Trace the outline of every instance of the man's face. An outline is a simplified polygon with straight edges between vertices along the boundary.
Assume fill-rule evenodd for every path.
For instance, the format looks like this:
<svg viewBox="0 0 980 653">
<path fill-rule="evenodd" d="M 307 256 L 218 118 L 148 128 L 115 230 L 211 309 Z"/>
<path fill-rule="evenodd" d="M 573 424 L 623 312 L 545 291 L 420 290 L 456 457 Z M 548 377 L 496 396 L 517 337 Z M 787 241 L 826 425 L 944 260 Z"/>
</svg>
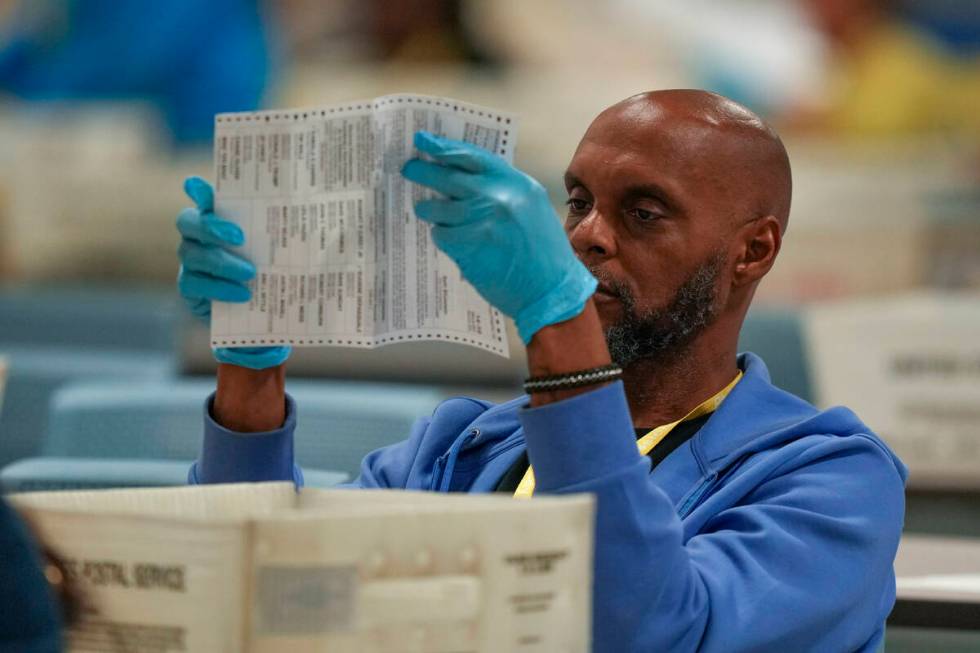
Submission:
<svg viewBox="0 0 980 653">
<path fill-rule="evenodd" d="M 727 246 L 731 233 L 735 208 L 726 199 L 732 190 L 701 147 L 696 125 L 673 122 L 646 111 L 646 115 L 596 119 L 580 144 L 567 170 L 568 211 L 565 226 L 574 250 L 601 283 L 594 297 L 613 359 L 622 366 L 641 358 L 664 359 L 680 352 L 712 323 L 727 298 L 729 279 Z"/>
</svg>

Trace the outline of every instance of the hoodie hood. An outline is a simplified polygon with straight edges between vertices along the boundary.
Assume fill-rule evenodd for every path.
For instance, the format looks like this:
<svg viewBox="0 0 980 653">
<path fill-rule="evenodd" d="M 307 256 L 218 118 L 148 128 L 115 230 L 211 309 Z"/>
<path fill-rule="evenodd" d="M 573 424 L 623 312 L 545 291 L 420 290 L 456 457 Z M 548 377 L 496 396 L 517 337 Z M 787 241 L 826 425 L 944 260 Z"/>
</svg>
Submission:
<svg viewBox="0 0 980 653">
<path fill-rule="evenodd" d="M 800 398 L 773 386 L 767 369 L 762 359 L 749 351 L 738 356 L 738 365 L 745 375 L 694 439 L 694 451 L 705 473 L 722 470 L 735 461 L 753 453 L 774 449 L 804 436 L 824 434 L 844 437 L 857 434 L 863 434 L 872 438 L 888 455 L 903 481 L 907 480 L 908 469 L 881 439 L 849 409 L 839 406 L 822 411 Z"/>
</svg>

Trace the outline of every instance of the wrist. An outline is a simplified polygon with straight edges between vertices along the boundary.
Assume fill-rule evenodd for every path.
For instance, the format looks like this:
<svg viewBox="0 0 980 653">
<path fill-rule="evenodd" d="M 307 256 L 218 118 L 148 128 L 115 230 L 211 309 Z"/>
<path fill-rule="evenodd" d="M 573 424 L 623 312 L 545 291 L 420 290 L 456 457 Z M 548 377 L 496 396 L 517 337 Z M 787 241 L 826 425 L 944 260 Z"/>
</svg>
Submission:
<svg viewBox="0 0 980 653">
<path fill-rule="evenodd" d="M 528 345 L 527 352 L 529 372 L 532 377 L 542 377 L 566 374 L 608 365 L 611 361 L 598 315 L 592 300 L 588 298 L 582 311 L 573 318 L 543 327 L 535 333 Z M 601 383 L 582 387 L 537 393 L 531 396 L 531 406 L 537 406 L 571 397 L 607 384 Z"/>
<path fill-rule="evenodd" d="M 286 417 L 285 400 L 285 365 L 258 370 L 225 363 L 218 365 L 217 378 L 217 389 L 212 407 L 212 418 L 219 424 L 229 430 L 244 433 L 251 433 L 271 431 L 281 427 Z"/>
<path fill-rule="evenodd" d="M 291 346 L 271 346 L 269 347 L 219 347 L 212 350 L 215 358 L 218 362 L 258 370 L 276 367 L 282 365 L 288 358 L 291 353 Z"/>
<path fill-rule="evenodd" d="M 597 281 L 584 265 L 576 259 L 566 272 L 559 284 L 550 290 L 547 294 L 523 309 L 514 318 L 520 335 L 525 344 L 529 344 L 535 335 L 547 326 L 571 320 L 582 313 L 586 304 L 594 293 L 597 286 Z"/>
</svg>

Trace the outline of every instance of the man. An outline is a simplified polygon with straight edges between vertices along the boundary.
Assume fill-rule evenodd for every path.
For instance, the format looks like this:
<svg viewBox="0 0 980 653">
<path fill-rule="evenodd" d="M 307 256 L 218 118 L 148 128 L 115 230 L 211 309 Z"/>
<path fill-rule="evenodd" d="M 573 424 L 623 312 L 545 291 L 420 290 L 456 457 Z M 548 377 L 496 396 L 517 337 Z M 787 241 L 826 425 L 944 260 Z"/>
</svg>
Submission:
<svg viewBox="0 0 980 653">
<path fill-rule="evenodd" d="M 873 651 L 882 643 L 883 623 L 894 602 L 893 560 L 902 526 L 905 467 L 857 417 L 842 407 L 823 412 L 771 385 L 762 360 L 736 351 L 738 332 L 756 287 L 775 262 L 789 214 L 791 182 L 787 155 L 778 137 L 750 111 L 724 98 L 700 91 L 661 91 L 634 96 L 604 111 L 588 128 L 564 177 L 569 197 L 565 239 L 541 185 L 501 160 L 471 146 L 417 133 L 416 145 L 430 160 L 411 160 L 402 170 L 406 178 L 441 192 L 445 198 L 419 202 L 416 215 L 433 224 L 432 237 L 483 296 L 514 319 L 527 347 L 531 395 L 500 405 L 469 399 L 448 400 L 417 425 L 407 441 L 367 455 L 355 486 L 475 492 L 592 492 L 598 498 L 595 561 L 594 642 L 596 651 Z M 296 412 L 283 391 L 285 348 L 219 351 L 218 389 L 208 404 L 203 455 L 191 472 L 192 482 L 295 478 L 290 447 Z M 241 234 L 211 213 L 210 188 L 192 179 L 188 191 L 199 204 L 177 220 L 185 237 L 180 287 L 198 314 L 206 317 L 212 299 L 244 300 L 251 266 L 218 246 L 224 241 L 241 242 Z"/>
</svg>

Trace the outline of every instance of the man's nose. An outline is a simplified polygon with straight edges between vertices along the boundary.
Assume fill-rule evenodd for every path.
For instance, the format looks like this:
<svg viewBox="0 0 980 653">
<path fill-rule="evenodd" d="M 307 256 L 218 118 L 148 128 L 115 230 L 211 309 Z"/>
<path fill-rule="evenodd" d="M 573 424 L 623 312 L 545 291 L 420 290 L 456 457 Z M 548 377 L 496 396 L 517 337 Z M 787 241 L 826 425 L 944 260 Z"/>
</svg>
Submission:
<svg viewBox="0 0 980 653">
<path fill-rule="evenodd" d="M 607 218 L 596 209 L 594 208 L 587 216 L 569 228 L 568 236 L 574 250 L 580 259 L 587 264 L 600 261 L 615 255 L 616 244 L 614 232 Z"/>
</svg>

